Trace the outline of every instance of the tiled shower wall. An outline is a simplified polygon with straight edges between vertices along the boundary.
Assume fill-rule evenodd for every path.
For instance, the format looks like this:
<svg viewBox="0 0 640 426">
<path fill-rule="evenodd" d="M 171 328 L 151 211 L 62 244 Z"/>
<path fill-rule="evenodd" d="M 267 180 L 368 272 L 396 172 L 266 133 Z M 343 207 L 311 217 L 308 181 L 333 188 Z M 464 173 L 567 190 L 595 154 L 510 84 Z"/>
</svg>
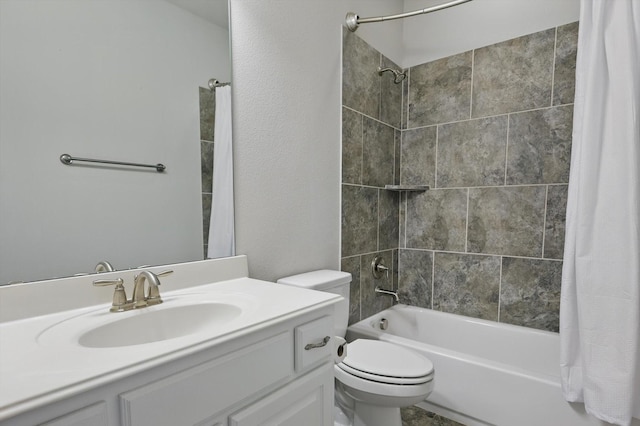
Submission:
<svg viewBox="0 0 640 426">
<path fill-rule="evenodd" d="M 360 287 L 360 316 L 352 315 L 353 322 L 385 307 L 369 293 L 372 279 L 366 267 L 372 252 L 388 249 L 397 271 L 397 285 L 403 303 L 465 315 L 553 331 L 557 331 L 567 186 L 570 162 L 577 22 L 412 67 L 404 87 L 385 88 L 366 52 L 374 50 L 352 33 L 345 36 L 343 80 L 343 269 L 352 272 Z M 431 185 L 431 191 L 403 193 L 400 197 L 379 188 L 391 177 L 402 184 Z M 361 94 L 364 90 L 378 90 L 378 116 Z M 382 112 L 396 110 L 385 103 L 398 101 L 403 108 L 390 119 Z M 387 136 L 384 142 L 372 142 L 387 128 L 393 129 L 394 140 Z M 397 201 L 399 227 L 392 226 Z M 384 182 L 376 177 L 380 170 L 387 170 Z M 385 242 L 398 232 L 398 243 Z M 379 91 L 373 78 L 378 78 Z"/>
<path fill-rule="evenodd" d="M 212 190 L 213 168 L 214 144 L 215 112 L 215 92 L 205 88 L 199 88 L 200 127 L 201 167 L 202 206 L 203 228 L 203 258 L 207 259 L 210 213 L 211 215 Z"/>
<path fill-rule="evenodd" d="M 399 233 L 399 194 L 382 189 L 387 184 L 398 183 L 400 178 L 400 145 L 402 114 L 402 85 L 394 85 L 392 74 L 377 75 L 378 66 L 398 68 L 395 64 L 348 30 L 343 29 L 343 40 L 342 141 L 343 145 L 342 164 L 342 254 L 341 269 L 352 274 L 350 302 L 350 324 L 393 305 L 390 296 L 376 296 L 374 289 L 377 285 L 391 289 L 397 286 L 397 268 Z M 390 269 L 389 278 L 373 279 L 370 264 L 376 256 L 383 256 L 384 264 Z"/>
</svg>

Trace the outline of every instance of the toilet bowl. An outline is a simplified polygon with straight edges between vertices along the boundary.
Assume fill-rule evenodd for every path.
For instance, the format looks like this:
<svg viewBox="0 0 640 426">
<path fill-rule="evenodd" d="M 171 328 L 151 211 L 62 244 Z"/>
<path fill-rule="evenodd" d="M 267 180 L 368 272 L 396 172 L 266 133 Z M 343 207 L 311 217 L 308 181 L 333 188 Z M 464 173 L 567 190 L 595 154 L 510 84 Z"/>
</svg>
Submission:
<svg viewBox="0 0 640 426">
<path fill-rule="evenodd" d="M 410 406 L 424 400 L 433 391 L 434 381 L 434 370 L 432 362 L 420 354 L 385 341 L 358 339 L 347 344 L 347 356 L 334 366 L 336 414 L 336 425 L 345 426 L 401 426 L 400 408 Z M 326 270 L 321 270 L 279 279 L 278 283 L 339 294 L 344 298 L 335 308 L 334 335 L 345 337 L 348 322 L 350 274 L 345 272 Z"/>
<path fill-rule="evenodd" d="M 348 344 L 348 356 L 333 368 L 336 381 L 336 400 L 343 411 L 347 412 L 349 417 L 353 417 L 353 426 L 401 426 L 400 408 L 410 406 L 424 400 L 433 391 L 434 366 L 428 359 L 410 350 L 382 341 L 358 339 Z"/>
</svg>

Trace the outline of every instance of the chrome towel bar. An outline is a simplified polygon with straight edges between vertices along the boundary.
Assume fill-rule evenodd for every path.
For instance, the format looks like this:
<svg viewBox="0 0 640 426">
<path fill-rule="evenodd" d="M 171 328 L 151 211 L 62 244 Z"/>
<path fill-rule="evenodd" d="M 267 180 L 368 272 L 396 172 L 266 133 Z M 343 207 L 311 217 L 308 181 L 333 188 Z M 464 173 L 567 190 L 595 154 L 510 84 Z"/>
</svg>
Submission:
<svg viewBox="0 0 640 426">
<path fill-rule="evenodd" d="M 145 164 L 117 161 L 93 159 L 74 157 L 68 154 L 63 154 L 59 157 L 61 162 L 66 165 L 72 165 L 75 161 L 84 162 L 88 162 L 106 164 L 120 165 L 136 167 L 153 168 L 158 172 L 164 172 L 166 168 L 163 164 L 159 163 L 154 165 L 150 164 Z"/>
</svg>

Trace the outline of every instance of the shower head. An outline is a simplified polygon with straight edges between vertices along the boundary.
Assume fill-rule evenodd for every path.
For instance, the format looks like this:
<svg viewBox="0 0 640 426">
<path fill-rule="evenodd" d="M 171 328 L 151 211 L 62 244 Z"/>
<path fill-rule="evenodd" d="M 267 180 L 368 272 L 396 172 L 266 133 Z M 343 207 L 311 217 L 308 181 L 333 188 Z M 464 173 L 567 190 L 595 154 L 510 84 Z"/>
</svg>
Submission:
<svg viewBox="0 0 640 426">
<path fill-rule="evenodd" d="M 406 71 L 394 70 L 396 69 L 378 67 L 378 75 L 381 75 L 380 76 L 385 72 L 391 72 L 394 76 L 394 83 L 396 84 L 400 84 L 406 77 Z"/>
</svg>

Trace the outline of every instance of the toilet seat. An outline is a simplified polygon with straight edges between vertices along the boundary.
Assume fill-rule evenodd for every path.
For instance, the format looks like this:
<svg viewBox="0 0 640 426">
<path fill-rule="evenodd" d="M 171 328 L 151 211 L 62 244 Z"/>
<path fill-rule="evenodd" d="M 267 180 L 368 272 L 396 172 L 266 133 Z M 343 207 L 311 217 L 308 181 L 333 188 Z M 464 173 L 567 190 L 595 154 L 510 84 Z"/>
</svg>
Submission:
<svg viewBox="0 0 640 426">
<path fill-rule="evenodd" d="M 336 366 L 344 372 L 365 380 L 394 385 L 419 385 L 433 380 L 433 365 L 430 360 L 408 349 L 386 342 L 376 340 L 358 339 L 348 344 L 347 357 Z"/>
</svg>

